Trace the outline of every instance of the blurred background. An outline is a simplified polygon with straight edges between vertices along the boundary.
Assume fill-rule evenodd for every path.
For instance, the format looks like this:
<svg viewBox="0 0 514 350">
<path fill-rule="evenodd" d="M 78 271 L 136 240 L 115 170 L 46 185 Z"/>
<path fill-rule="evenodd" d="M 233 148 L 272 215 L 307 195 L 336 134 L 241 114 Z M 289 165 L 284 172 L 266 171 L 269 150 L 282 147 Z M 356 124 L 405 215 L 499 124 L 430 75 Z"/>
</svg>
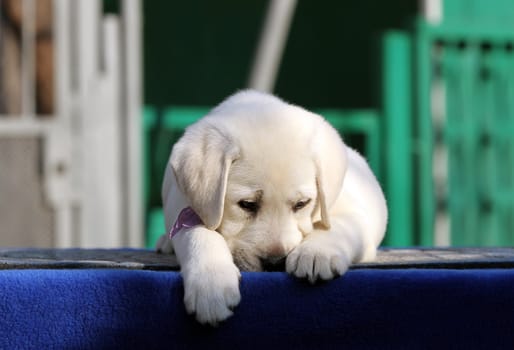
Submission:
<svg viewBox="0 0 514 350">
<path fill-rule="evenodd" d="M 151 247 L 165 230 L 160 197 L 162 174 L 172 145 L 188 126 L 227 96 L 247 86 L 272 93 L 323 115 L 343 136 L 346 142 L 365 155 L 385 190 L 390 210 L 390 221 L 384 246 L 508 246 L 514 243 L 514 8 L 513 0 L 361 0 L 357 1 L 233 0 L 149 1 L 129 0 L 0 0 L 0 247 L 21 246 L 48 247 Z"/>
</svg>

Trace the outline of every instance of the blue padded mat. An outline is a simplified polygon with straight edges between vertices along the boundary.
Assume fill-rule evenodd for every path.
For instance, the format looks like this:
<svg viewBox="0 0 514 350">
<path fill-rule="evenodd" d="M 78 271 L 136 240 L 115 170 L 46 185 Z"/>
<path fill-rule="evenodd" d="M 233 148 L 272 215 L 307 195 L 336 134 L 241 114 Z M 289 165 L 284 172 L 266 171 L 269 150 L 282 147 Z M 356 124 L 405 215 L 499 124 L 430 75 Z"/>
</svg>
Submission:
<svg viewBox="0 0 514 350">
<path fill-rule="evenodd" d="M 0 349 L 227 349 L 348 349 L 510 349 L 514 348 L 514 269 L 505 264 L 508 258 L 496 256 L 499 266 L 479 269 L 467 257 L 470 268 L 458 264 L 452 268 L 417 268 L 415 263 L 392 267 L 394 261 L 371 265 L 360 265 L 334 281 L 312 285 L 281 272 L 244 273 L 241 283 L 242 301 L 232 318 L 215 328 L 200 325 L 184 311 L 182 281 L 179 272 L 160 268 L 150 269 L 130 267 L 114 268 L 107 266 L 100 268 L 56 267 L 36 268 L 27 262 L 22 268 L 11 268 L 15 259 L 5 251 L 3 268 L 0 273 Z M 80 260 L 87 264 L 87 251 L 79 251 Z M 148 253 L 133 251 L 135 255 Z M 64 256 L 70 251 L 60 251 Z M 40 256 L 36 260 L 46 260 Z"/>
</svg>

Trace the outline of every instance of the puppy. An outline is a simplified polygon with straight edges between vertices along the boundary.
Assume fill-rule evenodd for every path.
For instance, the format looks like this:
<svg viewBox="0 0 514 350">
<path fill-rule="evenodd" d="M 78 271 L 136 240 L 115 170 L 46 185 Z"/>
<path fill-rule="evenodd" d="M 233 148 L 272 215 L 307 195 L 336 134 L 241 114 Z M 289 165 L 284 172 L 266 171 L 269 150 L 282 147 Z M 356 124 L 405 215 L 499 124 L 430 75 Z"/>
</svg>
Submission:
<svg viewBox="0 0 514 350">
<path fill-rule="evenodd" d="M 157 245 L 157 251 L 176 255 L 183 277 L 185 294 L 184 299 L 187 312 L 196 314 L 197 321 L 214 325 L 232 316 L 232 310 L 240 301 L 239 283 L 241 271 L 262 271 L 269 266 L 284 263 L 288 273 L 311 281 L 332 279 L 345 273 L 351 263 L 372 260 L 384 235 L 387 219 L 386 203 L 381 188 L 364 159 L 355 151 L 344 144 L 337 132 L 320 116 L 285 102 L 273 96 L 255 91 L 242 91 L 228 98 L 198 122 L 188 127 L 184 135 L 174 146 L 166 170 L 162 190 L 166 227 L 170 233 L 161 237 Z"/>
</svg>

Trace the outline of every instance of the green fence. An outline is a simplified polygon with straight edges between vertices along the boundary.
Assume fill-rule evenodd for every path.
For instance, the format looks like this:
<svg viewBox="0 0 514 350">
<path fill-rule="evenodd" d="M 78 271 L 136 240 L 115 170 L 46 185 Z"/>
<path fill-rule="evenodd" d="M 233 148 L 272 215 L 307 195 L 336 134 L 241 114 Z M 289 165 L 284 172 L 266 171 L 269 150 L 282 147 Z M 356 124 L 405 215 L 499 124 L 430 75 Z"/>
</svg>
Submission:
<svg viewBox="0 0 514 350">
<path fill-rule="evenodd" d="M 383 63 L 382 109 L 386 128 L 385 147 L 401 152 L 401 147 L 389 143 L 402 138 L 408 152 L 405 170 L 410 166 L 411 181 L 409 194 L 401 197 L 393 179 L 403 177 L 405 172 L 390 168 L 386 174 L 386 190 L 394 199 L 390 206 L 392 216 L 390 230 L 397 231 L 412 224 L 412 234 L 398 235 L 400 244 L 431 245 L 438 242 L 434 235 L 446 227 L 449 236 L 446 242 L 452 245 L 483 246 L 514 244 L 514 25 L 514 1 L 447 0 L 443 2 L 443 20 L 433 25 L 418 19 L 409 31 L 388 33 L 384 37 Z M 395 113 L 410 115 L 401 126 L 394 118 Z M 400 215 L 399 207 L 406 208 L 411 207 L 412 221 L 405 215 Z M 391 152 L 383 158 L 385 163 L 392 164 L 395 152 Z M 403 91 L 404 96 L 393 91 Z"/>
<path fill-rule="evenodd" d="M 460 21 L 456 23 L 449 21 L 435 28 L 424 23 L 418 23 L 418 33 L 416 39 L 419 43 L 417 53 L 422 89 L 443 89 L 445 98 L 442 115 L 439 119 L 434 111 L 428 111 L 429 97 L 420 96 L 426 109 L 418 117 L 432 120 L 432 134 L 427 124 L 419 134 L 427 144 L 444 149 L 447 157 L 447 185 L 435 199 L 429 211 L 438 214 L 437 208 L 445 210 L 450 221 L 451 243 L 455 245 L 512 245 L 514 241 L 514 27 L 507 28 L 489 23 L 482 26 L 464 26 Z M 429 56 L 433 57 L 429 65 L 420 58 Z M 425 154 L 426 169 L 430 168 L 430 158 Z M 427 224 L 425 231 L 429 232 L 434 229 Z M 437 187 L 431 191 L 437 194 Z"/>
</svg>

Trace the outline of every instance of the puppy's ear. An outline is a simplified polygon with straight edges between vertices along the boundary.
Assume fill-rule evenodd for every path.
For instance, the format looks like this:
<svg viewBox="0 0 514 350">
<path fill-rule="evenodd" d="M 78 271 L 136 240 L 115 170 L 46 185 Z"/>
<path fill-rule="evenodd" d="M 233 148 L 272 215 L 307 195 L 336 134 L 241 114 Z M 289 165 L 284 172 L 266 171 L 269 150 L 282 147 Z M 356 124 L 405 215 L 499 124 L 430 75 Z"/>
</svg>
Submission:
<svg viewBox="0 0 514 350">
<path fill-rule="evenodd" d="M 317 204 L 318 209 L 315 215 L 315 220 L 320 222 L 322 226 L 326 229 L 330 229 L 330 221 L 327 207 L 327 203 L 325 193 L 325 181 L 321 178 L 323 177 L 321 167 L 315 158 L 316 172 L 316 179 L 317 195 L 318 193 L 317 199 L 318 203 Z"/>
<path fill-rule="evenodd" d="M 314 219 L 319 221 L 324 228 L 330 229 L 330 219 L 329 210 L 339 195 L 341 191 L 347 165 L 347 160 L 346 147 L 335 129 L 330 126 L 324 119 L 315 132 L 312 142 L 312 149 L 316 173 L 316 183 L 318 195 L 318 208 L 314 214 Z"/>
<path fill-rule="evenodd" d="M 221 223 L 228 176 L 231 165 L 239 156 L 238 148 L 229 137 L 213 126 L 205 123 L 200 123 L 189 128 L 181 139 L 177 142 L 173 148 L 170 162 L 179 188 L 189 201 L 192 208 L 198 215 L 208 229 L 215 230 Z"/>
</svg>

